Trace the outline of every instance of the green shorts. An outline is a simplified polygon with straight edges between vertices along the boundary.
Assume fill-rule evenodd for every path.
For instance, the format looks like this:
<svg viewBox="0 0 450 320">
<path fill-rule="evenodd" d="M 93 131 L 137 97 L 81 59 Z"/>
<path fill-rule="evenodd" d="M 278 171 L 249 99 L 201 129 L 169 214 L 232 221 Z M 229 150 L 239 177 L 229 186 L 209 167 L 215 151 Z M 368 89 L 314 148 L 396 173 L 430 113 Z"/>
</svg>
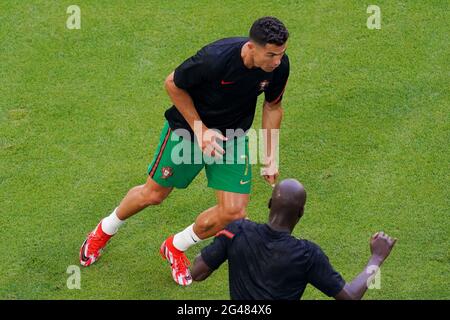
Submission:
<svg viewBox="0 0 450 320">
<path fill-rule="evenodd" d="M 166 121 L 160 137 L 160 141 L 155 154 L 151 163 L 148 167 L 148 173 L 155 182 L 162 186 L 167 187 L 186 188 L 205 166 L 208 183 L 208 187 L 218 190 L 245 194 L 249 194 L 251 189 L 251 166 L 249 157 L 248 136 L 242 136 L 225 142 L 223 146 L 225 153 L 222 159 L 218 160 L 214 158 L 203 155 L 197 143 L 179 136 L 170 128 L 168 122 Z"/>
</svg>

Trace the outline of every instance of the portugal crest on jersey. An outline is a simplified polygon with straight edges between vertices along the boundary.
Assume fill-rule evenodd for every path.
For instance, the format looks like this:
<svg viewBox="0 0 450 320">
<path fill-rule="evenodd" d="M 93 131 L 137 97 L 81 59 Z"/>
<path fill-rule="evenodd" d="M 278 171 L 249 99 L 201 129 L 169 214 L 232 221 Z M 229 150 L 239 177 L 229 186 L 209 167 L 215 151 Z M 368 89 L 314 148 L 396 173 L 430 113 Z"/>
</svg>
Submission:
<svg viewBox="0 0 450 320">
<path fill-rule="evenodd" d="M 173 169 L 170 167 L 163 167 L 161 170 L 162 174 L 162 178 L 165 179 L 166 179 L 171 176 L 172 176 L 173 172 Z"/>
<path fill-rule="evenodd" d="M 264 91 L 267 87 L 269 85 L 269 81 L 267 80 L 263 80 L 262 82 L 261 80 L 259 87 L 259 91 Z"/>
</svg>

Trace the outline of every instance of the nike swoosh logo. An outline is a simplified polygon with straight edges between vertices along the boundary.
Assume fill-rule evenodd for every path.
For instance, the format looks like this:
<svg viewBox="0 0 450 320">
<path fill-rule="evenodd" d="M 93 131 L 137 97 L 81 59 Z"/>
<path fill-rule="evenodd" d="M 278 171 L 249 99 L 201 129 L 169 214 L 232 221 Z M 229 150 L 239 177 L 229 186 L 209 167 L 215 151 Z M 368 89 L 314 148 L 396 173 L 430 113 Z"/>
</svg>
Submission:
<svg viewBox="0 0 450 320">
<path fill-rule="evenodd" d="M 232 84 L 235 82 L 233 81 L 227 81 L 221 80 L 221 84 L 224 85 Z"/>
<path fill-rule="evenodd" d="M 86 244 L 87 240 L 85 240 L 82 246 L 81 252 L 82 258 L 83 261 L 87 261 L 89 259 L 85 254 L 86 248 L 87 250 Z"/>
<path fill-rule="evenodd" d="M 240 184 L 242 185 L 246 184 L 250 182 L 250 180 L 246 181 L 242 181 L 241 179 Z"/>
</svg>

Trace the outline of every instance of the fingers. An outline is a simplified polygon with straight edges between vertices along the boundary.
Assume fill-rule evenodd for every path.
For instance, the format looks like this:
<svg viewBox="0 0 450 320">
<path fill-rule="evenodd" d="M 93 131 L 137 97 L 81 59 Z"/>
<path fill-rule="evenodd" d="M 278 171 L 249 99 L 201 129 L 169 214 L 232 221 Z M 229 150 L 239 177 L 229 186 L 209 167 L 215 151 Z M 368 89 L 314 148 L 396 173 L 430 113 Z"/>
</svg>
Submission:
<svg viewBox="0 0 450 320">
<path fill-rule="evenodd" d="M 203 152 L 207 155 L 212 157 L 221 158 L 225 151 L 218 142 L 218 140 L 225 141 L 229 139 L 221 134 L 221 133 L 214 130 L 207 130 L 203 136 Z"/>
<path fill-rule="evenodd" d="M 204 150 L 204 154 L 209 157 L 213 157 L 217 159 L 221 159 L 223 157 L 223 153 L 216 149 L 211 145 L 210 145 Z"/>
<path fill-rule="evenodd" d="M 374 239 L 381 238 L 385 238 L 385 233 L 382 231 L 378 231 L 380 232 L 375 233 L 373 237 Z"/>
<path fill-rule="evenodd" d="M 266 181 L 270 184 L 270 176 L 269 175 L 265 175 L 263 176 Z"/>
<path fill-rule="evenodd" d="M 212 149 L 216 151 L 221 155 L 222 155 L 226 152 L 225 151 L 217 142 L 212 142 L 211 145 L 214 148 Z"/>
<path fill-rule="evenodd" d="M 265 175 L 263 176 L 266 181 L 273 187 L 275 186 L 276 180 L 276 176 L 278 175 Z"/>
<path fill-rule="evenodd" d="M 389 236 L 388 235 L 388 240 L 392 248 L 394 246 L 398 239 L 397 238 L 393 238 Z"/>
<path fill-rule="evenodd" d="M 203 149 L 203 153 L 208 156 L 213 156 L 215 155 L 214 148 L 211 144 L 206 144 Z"/>
<path fill-rule="evenodd" d="M 220 133 L 219 132 L 214 131 L 212 131 L 216 133 L 212 135 L 213 139 L 214 137 L 216 138 L 223 141 L 227 141 L 228 139 L 228 138 L 224 136 Z"/>
<path fill-rule="evenodd" d="M 206 142 L 203 149 L 203 153 L 207 155 L 208 156 L 219 158 L 221 158 L 224 153 L 225 155 L 225 150 L 216 142 L 208 142 L 210 141 Z"/>
<path fill-rule="evenodd" d="M 392 246 L 396 243 L 398 239 L 397 238 L 393 238 L 391 237 L 387 234 L 382 231 L 381 231 L 374 234 L 371 239 L 374 240 L 378 239 L 378 238 L 382 239 L 386 241 Z"/>
</svg>

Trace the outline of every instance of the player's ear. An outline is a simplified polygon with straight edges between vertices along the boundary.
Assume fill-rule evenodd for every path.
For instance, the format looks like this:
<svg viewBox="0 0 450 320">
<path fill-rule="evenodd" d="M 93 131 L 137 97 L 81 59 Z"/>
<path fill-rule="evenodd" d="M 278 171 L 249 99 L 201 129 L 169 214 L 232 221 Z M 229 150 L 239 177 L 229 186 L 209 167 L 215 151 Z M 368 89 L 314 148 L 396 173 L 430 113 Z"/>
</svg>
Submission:
<svg viewBox="0 0 450 320">
<path fill-rule="evenodd" d="M 299 219 L 303 216 L 304 212 L 304 206 L 302 206 L 299 213 L 298 218 Z"/>
<path fill-rule="evenodd" d="M 248 49 L 252 51 L 254 51 L 256 46 L 254 42 L 253 41 L 249 41 L 248 44 Z"/>
</svg>

